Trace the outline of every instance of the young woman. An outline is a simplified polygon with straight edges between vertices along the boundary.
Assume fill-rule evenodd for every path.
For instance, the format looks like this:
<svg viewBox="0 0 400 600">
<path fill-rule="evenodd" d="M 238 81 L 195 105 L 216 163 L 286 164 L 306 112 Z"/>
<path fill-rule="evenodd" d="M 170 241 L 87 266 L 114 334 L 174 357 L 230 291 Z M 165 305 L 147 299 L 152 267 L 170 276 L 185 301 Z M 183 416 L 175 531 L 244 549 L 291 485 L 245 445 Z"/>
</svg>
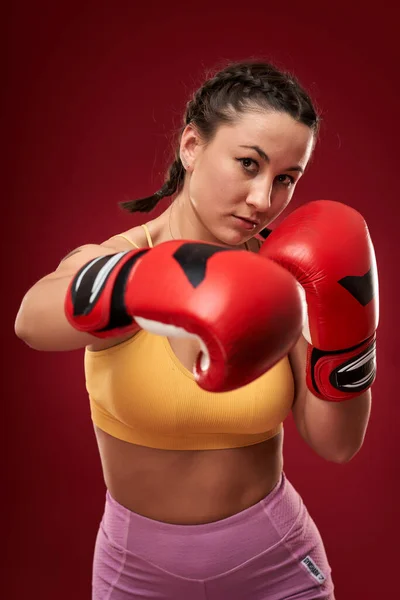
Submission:
<svg viewBox="0 0 400 600">
<path fill-rule="evenodd" d="M 93 421 L 107 489 L 104 513 L 95 545 L 93 569 L 93 600 L 127 600 L 131 598 L 214 600 L 334 599 L 331 571 L 321 537 L 299 495 L 285 476 L 282 457 L 283 421 L 291 410 L 301 436 L 318 454 L 331 461 L 347 462 L 361 447 L 369 417 L 371 374 L 362 383 L 326 384 L 315 368 L 310 383 L 306 386 L 306 356 L 310 343 L 303 336 L 262 375 L 239 373 L 253 349 L 251 335 L 237 365 L 240 378 L 223 392 L 200 386 L 193 373 L 203 343 L 196 336 L 182 337 L 182 321 L 171 316 L 172 327 L 163 335 L 154 334 L 149 319 L 133 319 L 140 292 L 151 314 L 159 315 L 160 305 L 188 305 L 188 293 L 170 265 L 178 263 L 188 280 L 186 247 L 181 249 L 179 240 L 191 240 L 230 256 L 247 256 L 250 271 L 253 260 L 289 263 L 277 251 L 260 233 L 286 208 L 314 150 L 319 119 L 308 95 L 293 76 L 261 61 L 232 63 L 206 81 L 187 105 L 176 155 L 162 189 L 151 197 L 123 204 L 128 211 L 150 212 L 163 196 L 176 196 L 164 213 L 146 224 L 115 235 L 99 245 L 87 244 L 68 255 L 54 272 L 45 276 L 26 293 L 16 320 L 16 334 L 32 347 L 41 350 L 68 350 L 85 347 L 85 371 Z M 325 255 L 321 248 L 342 246 L 334 236 L 330 202 L 305 216 L 319 236 L 314 249 L 303 254 Z M 259 277 L 251 274 L 245 290 L 236 288 L 234 262 L 232 271 L 220 271 L 215 281 L 224 282 L 230 295 L 223 312 L 228 320 L 231 306 L 243 301 L 245 319 L 258 319 L 247 307 Z M 361 352 L 373 353 L 373 321 L 370 314 L 368 325 L 358 329 L 345 348 L 361 347 Z M 308 231 L 306 238 L 284 246 L 292 254 L 311 237 Z M 278 292 L 282 283 L 271 276 L 270 287 Z M 290 225 L 290 235 L 305 229 Z M 264 242 L 265 257 L 255 256 Z M 213 312 L 213 298 L 204 313 Z M 192 282 L 194 294 L 202 287 Z M 317 326 L 310 322 L 311 337 Z M 220 313 L 215 322 L 225 321 Z"/>
</svg>

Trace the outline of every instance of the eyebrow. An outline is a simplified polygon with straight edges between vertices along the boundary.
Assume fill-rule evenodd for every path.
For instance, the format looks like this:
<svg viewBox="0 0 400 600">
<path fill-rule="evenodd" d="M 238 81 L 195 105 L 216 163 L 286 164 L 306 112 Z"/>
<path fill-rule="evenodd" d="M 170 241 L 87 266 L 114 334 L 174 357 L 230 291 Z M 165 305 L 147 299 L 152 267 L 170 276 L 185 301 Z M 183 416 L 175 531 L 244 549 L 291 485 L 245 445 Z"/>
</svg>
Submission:
<svg viewBox="0 0 400 600">
<path fill-rule="evenodd" d="M 255 145 L 240 145 L 240 147 L 245 148 L 247 148 L 255 150 L 260 156 L 262 158 L 267 162 L 270 162 L 270 158 L 268 156 L 259 146 Z M 298 165 L 295 165 L 284 170 L 289 171 L 297 171 L 303 173 L 304 173 L 304 169 Z"/>
</svg>

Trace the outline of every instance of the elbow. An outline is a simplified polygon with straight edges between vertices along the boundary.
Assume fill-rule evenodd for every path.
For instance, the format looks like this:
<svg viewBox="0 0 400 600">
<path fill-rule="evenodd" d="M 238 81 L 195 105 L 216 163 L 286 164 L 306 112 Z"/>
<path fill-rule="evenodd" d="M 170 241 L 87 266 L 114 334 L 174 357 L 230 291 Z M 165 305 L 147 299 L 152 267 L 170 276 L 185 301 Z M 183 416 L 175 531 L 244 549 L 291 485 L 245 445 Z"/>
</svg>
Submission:
<svg viewBox="0 0 400 600">
<path fill-rule="evenodd" d="M 31 330 L 33 329 L 30 323 L 32 323 L 32 319 L 25 319 L 25 312 L 21 306 L 15 320 L 14 329 L 15 335 L 29 347 L 35 350 L 41 350 L 40 343 L 38 343 L 38 334 Z"/>
<path fill-rule="evenodd" d="M 21 322 L 17 319 L 14 326 L 14 331 L 16 336 L 28 346 L 33 349 L 39 349 L 41 348 L 36 348 L 31 336 L 28 331 L 27 328 L 23 326 Z"/>
<path fill-rule="evenodd" d="M 360 446 L 345 449 L 345 450 L 341 449 L 340 451 L 337 451 L 321 456 L 330 462 L 338 464 L 344 464 L 350 462 L 357 454 L 361 450 L 362 444 L 358 445 Z"/>
<path fill-rule="evenodd" d="M 307 444 L 320 458 L 338 464 L 342 464 L 350 462 L 360 450 L 363 444 L 364 438 L 364 431 L 362 436 L 357 436 L 358 439 L 352 440 L 350 444 L 348 440 L 342 443 L 335 440 L 319 439 L 318 440 L 312 439 L 307 435 L 305 434 L 304 430 L 300 430 L 302 438 Z"/>
<path fill-rule="evenodd" d="M 16 336 L 20 339 L 25 342 L 26 341 L 28 336 L 27 334 L 27 330 L 26 325 L 23 318 L 21 309 L 20 309 L 16 317 L 14 325 L 14 331 Z"/>
</svg>

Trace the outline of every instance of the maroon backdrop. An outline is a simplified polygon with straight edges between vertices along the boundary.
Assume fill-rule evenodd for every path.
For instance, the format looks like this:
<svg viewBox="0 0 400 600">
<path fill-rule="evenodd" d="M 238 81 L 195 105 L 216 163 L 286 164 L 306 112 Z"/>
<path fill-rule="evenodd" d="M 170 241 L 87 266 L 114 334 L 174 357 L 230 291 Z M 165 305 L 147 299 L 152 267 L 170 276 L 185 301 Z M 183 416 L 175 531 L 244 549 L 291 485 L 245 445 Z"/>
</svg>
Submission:
<svg viewBox="0 0 400 600">
<path fill-rule="evenodd" d="M 3 419 L 3 452 L 4 546 L 2 596 L 8 600 L 27 598 L 69 600 L 84 600 L 90 597 L 91 562 L 96 533 L 103 510 L 105 492 L 84 383 L 82 352 L 42 353 L 31 350 L 14 336 L 13 323 L 23 294 L 38 279 L 55 268 L 63 255 L 82 243 L 97 242 L 143 221 L 147 215 L 131 216 L 118 210 L 117 201 L 149 194 L 160 187 L 171 146 L 171 132 L 180 125 L 181 114 L 191 91 L 201 82 L 204 70 L 222 59 L 266 58 L 295 71 L 314 97 L 323 115 L 321 138 L 310 170 L 300 184 L 292 205 L 323 197 L 348 203 L 364 214 L 375 245 L 380 276 L 381 316 L 378 339 L 378 375 L 373 392 L 373 411 L 363 450 L 347 465 L 334 465 L 315 455 L 298 436 L 291 417 L 286 422 L 285 471 L 302 495 L 322 533 L 333 569 L 338 600 L 392 598 L 398 571 L 396 542 L 400 532 L 397 517 L 400 496 L 397 483 L 399 404 L 396 397 L 395 328 L 399 283 L 394 271 L 398 266 L 398 101 L 392 89 L 397 70 L 397 21 L 395 14 L 359 11 L 351 3 L 281 2 L 277 8 L 260 1 L 232 4 L 172 2 L 157 11 L 151 2 L 69 3 L 13 1 L 4 20 L 8 61 L 3 76 L 3 143 L 6 190 L 3 199 L 2 239 L 4 312 L 6 320 L 2 383 Z M 336 232 L 340 244 L 340 223 Z"/>
</svg>

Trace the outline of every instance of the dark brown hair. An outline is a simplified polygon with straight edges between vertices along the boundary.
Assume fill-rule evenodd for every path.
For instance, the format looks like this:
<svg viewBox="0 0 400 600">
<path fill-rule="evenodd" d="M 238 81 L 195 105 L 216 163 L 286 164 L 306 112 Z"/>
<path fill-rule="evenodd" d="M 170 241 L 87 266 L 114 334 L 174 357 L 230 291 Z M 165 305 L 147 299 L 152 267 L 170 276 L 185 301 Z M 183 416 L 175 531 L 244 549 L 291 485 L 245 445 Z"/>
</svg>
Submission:
<svg viewBox="0 0 400 600">
<path fill-rule="evenodd" d="M 319 124 L 319 118 L 309 96 L 293 75 L 279 69 L 270 63 L 257 61 L 231 63 L 208 79 L 204 83 L 194 94 L 192 98 L 187 104 L 182 127 L 179 132 L 179 137 L 174 160 L 168 169 L 164 183 L 160 190 L 149 197 L 121 202 L 120 206 L 129 212 L 150 212 L 163 197 L 170 196 L 181 190 L 184 182 L 185 170 L 180 159 L 180 142 L 183 131 L 188 124 L 193 124 L 206 144 L 212 141 L 220 125 L 234 123 L 237 114 L 258 108 L 283 112 L 292 116 L 295 120 L 304 124 L 312 130 L 316 140 Z"/>
</svg>

